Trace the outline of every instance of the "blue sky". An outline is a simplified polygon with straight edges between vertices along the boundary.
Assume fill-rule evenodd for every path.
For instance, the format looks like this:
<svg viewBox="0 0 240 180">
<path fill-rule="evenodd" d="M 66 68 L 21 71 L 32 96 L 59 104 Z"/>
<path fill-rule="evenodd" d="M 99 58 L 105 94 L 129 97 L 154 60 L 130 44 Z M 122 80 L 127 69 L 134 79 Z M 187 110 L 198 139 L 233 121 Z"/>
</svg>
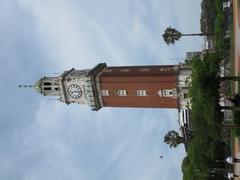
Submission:
<svg viewBox="0 0 240 180">
<path fill-rule="evenodd" d="M 43 76 L 61 72 L 71 68 L 82 69 L 91 68 L 100 62 L 105 62 L 109 65 L 141 65 L 174 64 L 178 63 L 179 59 L 184 58 L 186 51 L 201 50 L 202 40 L 199 38 L 183 38 L 173 46 L 167 46 L 162 40 L 161 35 L 166 27 L 172 25 L 182 32 L 199 32 L 200 0 L 147 0 L 104 0 L 100 1 L 94 0 L 1 0 L 0 11 L 0 47 L 1 81 L 0 88 L 1 92 L 0 115 L 0 179 L 13 180 L 50 180 L 54 179 L 63 180 L 150 180 L 181 179 L 181 161 L 185 153 L 182 145 L 175 149 L 171 149 L 163 143 L 163 136 L 169 130 L 178 129 L 177 118 L 177 111 L 168 109 L 148 109 L 104 108 L 97 112 L 92 112 L 88 107 L 76 105 L 66 105 L 41 96 L 30 89 L 18 89 L 17 85 L 22 83 L 31 84 Z M 164 156 L 163 161 L 158 158 L 160 154 Z"/>
</svg>

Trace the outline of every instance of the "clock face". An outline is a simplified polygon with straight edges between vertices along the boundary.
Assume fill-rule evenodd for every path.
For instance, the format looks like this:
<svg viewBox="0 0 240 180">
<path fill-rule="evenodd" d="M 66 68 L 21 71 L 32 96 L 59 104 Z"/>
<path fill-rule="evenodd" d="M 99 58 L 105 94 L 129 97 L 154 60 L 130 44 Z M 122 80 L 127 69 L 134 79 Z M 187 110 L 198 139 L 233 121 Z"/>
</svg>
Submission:
<svg viewBox="0 0 240 180">
<path fill-rule="evenodd" d="M 75 84 L 73 84 L 68 87 L 68 92 L 71 97 L 75 99 L 77 99 L 81 97 L 82 96 L 82 92 L 81 88 L 77 85 Z"/>
</svg>

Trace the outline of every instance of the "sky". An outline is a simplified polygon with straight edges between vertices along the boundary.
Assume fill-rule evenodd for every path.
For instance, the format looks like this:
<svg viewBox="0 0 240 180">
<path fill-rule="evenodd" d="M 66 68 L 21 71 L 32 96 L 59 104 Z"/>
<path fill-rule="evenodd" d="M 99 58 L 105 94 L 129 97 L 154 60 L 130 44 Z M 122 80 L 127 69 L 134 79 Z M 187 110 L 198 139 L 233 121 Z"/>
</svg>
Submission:
<svg viewBox="0 0 240 180">
<path fill-rule="evenodd" d="M 36 93 L 31 89 L 19 89 L 18 84 L 32 84 L 43 76 L 53 76 L 71 68 L 80 69 L 91 68 L 101 62 L 106 62 L 108 66 L 127 65 L 147 65 L 178 64 L 185 56 L 185 51 L 200 51 L 202 46 L 202 39 L 197 37 L 190 38 L 184 37 L 173 46 L 167 46 L 163 41 L 161 35 L 166 27 L 173 26 L 183 33 L 200 32 L 200 0 L 147 0 L 90 0 L 86 1 L 80 0 L 0 0 L 0 64 L 2 68 L 0 72 L 1 77 L 0 92 L 0 179 L 9 180 L 114 180 L 151 180 L 182 179 L 181 168 L 181 162 L 185 154 L 183 144 L 175 149 L 171 149 L 163 142 L 163 138 L 167 131 L 173 129 L 178 130 L 177 115 L 176 109 L 103 108 L 97 112 L 92 112 L 90 107 L 71 104 L 67 105 L 57 101 L 53 101 Z M 159 159 L 159 155 L 163 155 L 163 160 Z"/>
</svg>

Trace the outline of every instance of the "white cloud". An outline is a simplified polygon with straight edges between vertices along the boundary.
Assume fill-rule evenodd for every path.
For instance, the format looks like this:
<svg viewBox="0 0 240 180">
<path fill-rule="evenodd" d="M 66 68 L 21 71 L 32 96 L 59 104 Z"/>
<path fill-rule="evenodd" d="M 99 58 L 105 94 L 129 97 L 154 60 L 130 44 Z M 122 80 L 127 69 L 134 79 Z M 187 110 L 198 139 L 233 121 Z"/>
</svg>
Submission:
<svg viewBox="0 0 240 180">
<path fill-rule="evenodd" d="M 23 155 L 21 159 L 26 160 L 30 154 L 40 160 L 38 163 L 33 163 L 32 166 L 25 175 L 25 180 L 50 179 L 70 177 L 73 179 L 81 178 L 94 179 L 103 179 L 113 173 L 120 179 L 136 179 L 145 180 L 148 176 L 154 179 L 166 177 L 171 178 L 177 175 L 168 173 L 174 169 L 179 169 L 179 159 L 183 158 L 179 154 L 173 153 L 167 148 L 164 150 L 162 140 L 164 129 L 178 126 L 175 120 L 176 116 L 173 111 L 165 112 L 158 110 L 147 110 L 141 113 L 136 110 L 114 110 L 106 109 L 100 112 L 94 114 L 90 113 L 90 109 L 86 114 L 79 106 L 73 106 L 68 108 L 64 105 L 54 101 L 50 104 L 45 100 L 42 101 L 34 122 L 30 123 L 31 127 L 26 134 L 32 134 L 24 139 L 23 148 L 27 150 Z M 159 153 L 163 153 L 167 161 L 175 162 L 167 165 L 162 169 L 161 164 L 162 162 L 158 159 Z M 61 177 L 58 172 L 62 172 Z M 153 112 L 156 116 L 152 117 Z M 179 150 L 177 152 L 183 154 Z M 89 173 L 93 171 L 96 173 Z"/>
<path fill-rule="evenodd" d="M 177 55 L 175 50 L 168 47 L 163 43 L 161 35 L 165 27 L 172 24 L 167 24 L 169 20 L 168 16 L 172 17 L 171 13 L 176 12 L 181 16 L 170 18 L 171 19 L 176 18 L 176 22 L 188 18 L 182 12 L 182 5 L 179 11 L 177 8 L 171 9 L 168 2 L 161 2 L 151 1 L 147 3 L 137 2 L 128 3 L 128 1 L 113 3 L 113 7 L 112 11 L 107 9 L 101 13 L 100 9 L 104 9 L 110 3 L 107 1 L 102 2 L 97 8 L 89 3 L 80 1 L 78 4 L 78 12 L 75 12 L 74 1 L 67 1 L 63 0 L 59 1 L 54 0 L 41 2 L 37 1 L 21 0 L 19 4 L 35 15 L 37 30 L 41 39 L 42 43 L 50 57 L 52 66 L 60 66 L 61 69 L 74 67 L 92 67 L 98 61 L 106 61 L 110 64 L 119 65 L 128 64 L 158 64 L 162 63 L 167 64 L 170 58 Z M 154 23 L 155 29 L 147 24 L 148 17 Z M 188 25 L 192 23 L 188 23 L 183 27 L 197 27 Z M 145 5 L 149 5 L 151 9 L 147 10 Z M 124 8 L 122 11 L 117 6 Z M 151 58 L 150 60 L 145 57 Z"/>
<path fill-rule="evenodd" d="M 46 53 L 50 56 L 49 58 L 53 60 L 52 65 L 56 66 L 62 69 L 65 68 L 70 68 L 80 64 L 84 66 L 89 65 L 91 62 L 92 56 L 86 40 L 82 31 L 84 24 L 81 18 L 76 17 L 74 12 L 71 11 L 71 7 L 69 5 L 66 1 L 44 1 L 46 2 L 38 1 L 33 1 L 24 0 L 20 1 L 21 6 L 22 6 L 33 14 L 36 22 L 37 32 L 42 42 L 42 46 L 45 46 Z"/>
</svg>

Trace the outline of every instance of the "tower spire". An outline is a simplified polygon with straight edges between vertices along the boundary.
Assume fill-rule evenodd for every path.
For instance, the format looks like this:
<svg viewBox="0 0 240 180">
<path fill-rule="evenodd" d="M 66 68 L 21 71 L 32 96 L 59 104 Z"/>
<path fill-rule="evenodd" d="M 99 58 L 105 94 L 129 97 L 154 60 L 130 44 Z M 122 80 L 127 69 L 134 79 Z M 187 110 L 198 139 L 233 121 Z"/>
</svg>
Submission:
<svg viewBox="0 0 240 180">
<path fill-rule="evenodd" d="M 17 87 L 22 88 L 31 88 L 35 86 L 33 85 L 20 85 Z"/>
<path fill-rule="evenodd" d="M 190 104 L 190 100 L 187 96 L 189 84 L 191 81 L 191 69 L 184 65 L 165 65 L 143 66 L 121 66 L 117 67 L 115 66 L 109 67 L 104 63 L 100 63 L 92 69 L 76 70 L 73 68 L 67 71 L 64 71 L 61 75 L 52 77 L 45 76 L 40 79 L 33 85 L 21 85 L 18 87 L 33 88 L 39 93 L 45 96 L 53 96 L 58 97 L 60 101 L 69 104 L 73 103 L 86 104 L 92 107 L 92 110 L 98 110 L 102 107 L 116 107 L 159 108 L 179 108 L 186 109 Z"/>
<path fill-rule="evenodd" d="M 35 84 L 25 85 L 27 84 L 21 84 L 17 86 L 20 88 L 31 88 L 35 89 L 36 92 L 41 93 L 41 80 L 38 80 Z"/>
</svg>

